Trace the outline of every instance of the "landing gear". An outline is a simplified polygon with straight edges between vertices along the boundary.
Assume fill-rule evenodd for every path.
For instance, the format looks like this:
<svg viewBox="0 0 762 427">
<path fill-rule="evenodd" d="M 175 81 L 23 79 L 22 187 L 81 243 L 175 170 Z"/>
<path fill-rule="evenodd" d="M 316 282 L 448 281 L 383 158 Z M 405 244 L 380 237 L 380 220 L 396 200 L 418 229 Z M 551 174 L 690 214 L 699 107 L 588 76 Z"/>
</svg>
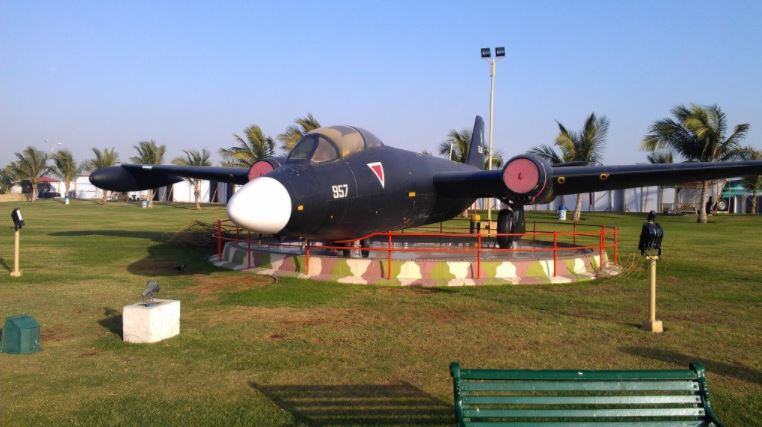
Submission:
<svg viewBox="0 0 762 427">
<path fill-rule="evenodd" d="M 357 243 L 337 242 L 331 242 L 331 246 L 337 247 L 335 250 L 336 252 L 341 254 L 343 257 L 348 258 L 352 257 L 353 251 L 357 250 Z M 370 248 L 370 242 L 367 238 L 359 241 L 360 253 L 363 258 L 368 258 L 370 254 L 370 250 L 367 249 Z"/>
<path fill-rule="evenodd" d="M 497 220 L 497 230 L 498 234 L 524 233 L 526 231 L 523 205 L 516 205 L 506 209 L 500 210 Z M 497 239 L 498 246 L 501 248 L 508 248 L 512 247 L 513 242 L 520 238 L 517 236 L 498 236 Z"/>
<path fill-rule="evenodd" d="M 370 251 L 366 249 L 370 247 L 370 243 L 369 239 L 364 239 L 360 241 L 361 249 L 362 247 L 361 253 L 363 258 L 368 258 L 370 254 Z"/>
</svg>

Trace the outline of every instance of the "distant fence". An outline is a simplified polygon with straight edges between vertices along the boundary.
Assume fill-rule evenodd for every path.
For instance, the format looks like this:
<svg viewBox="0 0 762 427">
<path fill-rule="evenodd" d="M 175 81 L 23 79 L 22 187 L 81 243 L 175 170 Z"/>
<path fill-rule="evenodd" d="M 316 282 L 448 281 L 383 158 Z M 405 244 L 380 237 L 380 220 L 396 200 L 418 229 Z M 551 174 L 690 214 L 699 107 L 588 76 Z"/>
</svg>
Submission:
<svg viewBox="0 0 762 427">
<path fill-rule="evenodd" d="M 25 195 L 20 193 L 8 193 L 4 194 L 0 194 L 0 202 L 22 201 L 25 201 L 26 199 Z"/>
</svg>

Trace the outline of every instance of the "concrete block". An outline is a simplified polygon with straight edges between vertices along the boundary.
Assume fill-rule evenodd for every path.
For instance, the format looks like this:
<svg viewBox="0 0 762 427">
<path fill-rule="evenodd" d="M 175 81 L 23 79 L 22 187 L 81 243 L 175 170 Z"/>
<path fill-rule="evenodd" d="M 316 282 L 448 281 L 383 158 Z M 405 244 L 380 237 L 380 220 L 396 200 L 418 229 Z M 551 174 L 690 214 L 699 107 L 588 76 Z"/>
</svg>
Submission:
<svg viewBox="0 0 762 427">
<path fill-rule="evenodd" d="M 180 331 L 180 301 L 176 300 L 155 299 L 151 306 L 140 303 L 129 305 L 123 307 L 123 341 L 133 343 L 154 343 L 178 335 Z"/>
</svg>

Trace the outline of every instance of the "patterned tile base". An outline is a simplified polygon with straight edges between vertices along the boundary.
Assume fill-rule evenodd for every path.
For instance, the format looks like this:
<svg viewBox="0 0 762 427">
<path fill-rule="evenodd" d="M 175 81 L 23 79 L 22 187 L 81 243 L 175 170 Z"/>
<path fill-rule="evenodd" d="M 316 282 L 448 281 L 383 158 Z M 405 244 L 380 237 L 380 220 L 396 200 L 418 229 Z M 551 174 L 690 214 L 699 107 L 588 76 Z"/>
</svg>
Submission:
<svg viewBox="0 0 762 427">
<path fill-rule="evenodd" d="M 218 267 L 267 275 L 288 276 L 343 283 L 414 286 L 468 286 L 481 285 L 566 283 L 592 280 L 599 275 L 600 256 L 594 253 L 562 257 L 558 256 L 557 275 L 553 276 L 554 266 L 553 260 L 523 259 L 514 259 L 510 261 L 484 260 L 480 263 L 480 272 L 477 276 L 477 261 L 438 259 L 393 260 L 390 267 L 388 259 L 369 259 L 311 255 L 307 267 L 307 257 L 302 254 L 284 254 L 253 248 L 249 258 L 246 243 L 230 242 L 225 245 L 221 260 L 215 254 L 208 260 Z M 604 274 L 610 276 L 618 273 L 616 266 L 610 265 L 604 251 Z M 390 278 L 386 278 L 391 268 Z"/>
</svg>

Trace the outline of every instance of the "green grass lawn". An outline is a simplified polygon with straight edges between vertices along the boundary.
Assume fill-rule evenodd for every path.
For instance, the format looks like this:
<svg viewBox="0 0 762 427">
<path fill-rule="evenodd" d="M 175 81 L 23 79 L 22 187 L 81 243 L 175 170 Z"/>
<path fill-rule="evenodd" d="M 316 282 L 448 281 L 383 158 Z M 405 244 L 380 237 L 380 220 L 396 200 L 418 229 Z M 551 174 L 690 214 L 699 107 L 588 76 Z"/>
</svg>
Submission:
<svg viewBox="0 0 762 427">
<path fill-rule="evenodd" d="M 651 335 L 638 327 L 647 317 L 648 290 L 647 265 L 636 255 L 637 238 L 645 215 L 584 214 L 584 223 L 620 226 L 622 275 L 583 284 L 430 289 L 331 284 L 282 278 L 275 283 L 271 278 L 216 269 L 204 260 L 215 251 L 191 234 L 176 234 L 200 221 L 210 223 L 225 215 L 224 208 L 158 205 L 151 210 L 118 203 L 102 206 L 81 200 L 66 206 L 54 200 L 20 204 L 28 226 L 22 231 L 22 278 L 14 279 L 7 274 L 13 262 L 13 235 L 9 213 L 17 204 L 0 203 L 5 220 L 0 231 L 0 278 L 0 318 L 26 312 L 41 322 L 43 351 L 32 355 L 0 355 L 0 425 L 174 425 L 451 424 L 452 400 L 448 363 L 458 359 L 464 367 L 624 369 L 653 368 L 686 368 L 691 361 L 702 361 L 707 367 L 715 411 L 728 426 L 760 425 L 762 399 L 762 217 L 713 216 L 709 225 L 695 225 L 693 217 L 659 217 L 665 230 L 664 257 L 658 266 L 658 317 L 664 321 L 665 334 Z M 153 345 L 129 345 L 120 341 L 121 307 L 137 301 L 147 279 L 156 277 L 162 288 L 158 296 L 182 301 L 181 336 Z M 549 220 L 551 215 L 529 213 L 529 219 Z M 174 269 L 179 263 L 188 265 L 182 274 Z"/>
</svg>

